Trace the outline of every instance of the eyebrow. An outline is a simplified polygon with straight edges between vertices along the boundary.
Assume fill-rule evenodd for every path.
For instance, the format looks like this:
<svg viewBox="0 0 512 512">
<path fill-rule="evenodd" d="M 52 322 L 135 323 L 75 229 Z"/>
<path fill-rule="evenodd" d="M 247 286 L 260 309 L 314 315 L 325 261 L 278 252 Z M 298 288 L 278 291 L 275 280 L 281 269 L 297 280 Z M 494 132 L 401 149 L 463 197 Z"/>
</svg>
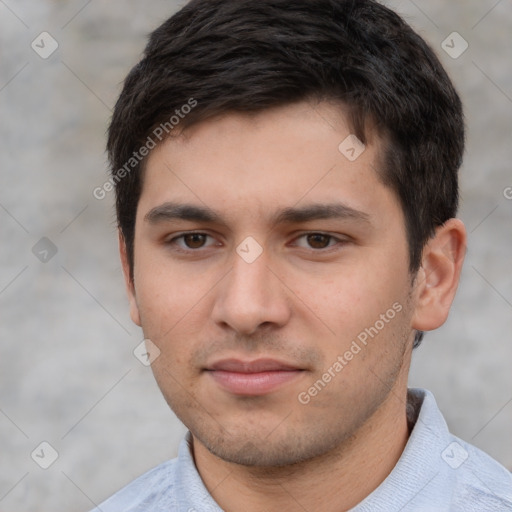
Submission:
<svg viewBox="0 0 512 512">
<path fill-rule="evenodd" d="M 294 207 L 286 208 L 276 213 L 273 219 L 273 224 L 302 223 L 315 220 L 334 219 L 347 219 L 370 224 L 369 215 L 363 211 L 357 210 L 342 203 L 315 204 L 307 205 L 303 207 Z"/>
<path fill-rule="evenodd" d="M 145 215 L 144 220 L 152 224 L 157 224 L 163 222 L 175 220 L 181 220 L 201 222 L 212 223 L 221 223 L 221 219 L 219 215 L 209 208 L 195 205 L 167 202 L 152 209 Z"/>
<path fill-rule="evenodd" d="M 349 220 L 370 224 L 370 219 L 368 214 L 364 212 L 353 208 L 341 203 L 315 203 L 301 207 L 288 207 L 278 211 L 272 216 L 271 221 L 272 226 L 283 224 L 303 223 L 316 220 L 334 219 Z M 210 223 L 226 224 L 220 215 L 208 207 L 171 202 L 167 202 L 153 208 L 144 216 L 144 220 L 152 225 L 175 220 Z"/>
</svg>

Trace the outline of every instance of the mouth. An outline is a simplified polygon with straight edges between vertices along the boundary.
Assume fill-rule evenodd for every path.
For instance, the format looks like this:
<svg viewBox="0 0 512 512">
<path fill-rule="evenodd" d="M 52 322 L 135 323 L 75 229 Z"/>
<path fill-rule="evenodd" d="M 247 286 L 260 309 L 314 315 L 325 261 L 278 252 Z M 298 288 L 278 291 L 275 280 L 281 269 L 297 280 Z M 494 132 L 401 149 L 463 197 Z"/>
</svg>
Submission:
<svg viewBox="0 0 512 512">
<path fill-rule="evenodd" d="M 249 361 L 244 361 L 236 359 L 225 359 L 214 363 L 205 369 L 208 374 L 223 390 L 236 395 L 255 396 L 267 394 L 277 390 L 286 384 L 302 376 L 305 370 L 291 364 L 273 359 L 260 359 Z"/>
</svg>

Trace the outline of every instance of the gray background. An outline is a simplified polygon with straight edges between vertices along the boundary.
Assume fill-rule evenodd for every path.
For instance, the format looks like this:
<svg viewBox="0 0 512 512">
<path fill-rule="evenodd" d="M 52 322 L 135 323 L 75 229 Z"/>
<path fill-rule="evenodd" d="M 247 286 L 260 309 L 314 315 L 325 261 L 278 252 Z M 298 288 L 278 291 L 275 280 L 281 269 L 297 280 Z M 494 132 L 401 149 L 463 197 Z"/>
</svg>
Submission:
<svg viewBox="0 0 512 512">
<path fill-rule="evenodd" d="M 86 511 L 138 475 L 173 455 L 184 430 L 162 399 L 151 374 L 131 353 L 142 339 L 141 331 L 130 323 L 118 257 L 111 193 L 102 202 L 93 197 L 92 190 L 106 181 L 104 134 L 122 79 L 139 57 L 148 33 L 177 9 L 178 3 L 170 1 L 100 0 L 0 0 L 0 234 L 0 512 L 50 511 L 65 512 Z M 507 200 L 503 191 L 512 185 L 511 165 L 512 89 L 512 0 L 400 1 L 388 2 L 402 13 L 437 50 L 465 101 L 468 129 L 468 148 L 461 178 L 463 200 L 460 215 L 469 229 L 469 249 L 458 295 L 447 325 L 428 336 L 414 356 L 410 384 L 432 389 L 453 433 L 477 445 L 512 469 L 511 419 L 512 244 L 511 237 L 512 200 Z M 60 454 L 50 469 L 42 470 L 31 458 L 31 452 L 43 441 L 49 442 Z M 30 46 L 42 31 L 49 31 L 60 45 L 53 55 L 43 60 Z M 442 50 L 441 42 L 455 30 L 469 42 L 469 49 L 455 60 Z M 46 262 L 39 261 L 48 245 L 32 247 L 44 236 L 52 241 L 58 252 Z"/>
</svg>

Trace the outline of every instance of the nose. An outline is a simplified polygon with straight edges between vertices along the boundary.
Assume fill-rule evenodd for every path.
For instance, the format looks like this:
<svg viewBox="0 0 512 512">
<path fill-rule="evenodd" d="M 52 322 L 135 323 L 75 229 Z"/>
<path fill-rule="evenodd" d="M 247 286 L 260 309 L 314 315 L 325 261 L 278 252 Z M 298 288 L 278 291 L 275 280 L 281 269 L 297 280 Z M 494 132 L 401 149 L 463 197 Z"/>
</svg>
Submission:
<svg viewBox="0 0 512 512">
<path fill-rule="evenodd" d="M 279 328 L 286 324 L 290 317 L 290 302 L 286 292 L 286 287 L 271 267 L 264 251 L 255 261 L 249 263 L 235 253 L 233 257 L 233 268 L 218 285 L 216 298 L 212 313 L 212 317 L 216 324 L 224 328 L 230 328 L 239 334 L 250 335 L 262 328 Z"/>
</svg>

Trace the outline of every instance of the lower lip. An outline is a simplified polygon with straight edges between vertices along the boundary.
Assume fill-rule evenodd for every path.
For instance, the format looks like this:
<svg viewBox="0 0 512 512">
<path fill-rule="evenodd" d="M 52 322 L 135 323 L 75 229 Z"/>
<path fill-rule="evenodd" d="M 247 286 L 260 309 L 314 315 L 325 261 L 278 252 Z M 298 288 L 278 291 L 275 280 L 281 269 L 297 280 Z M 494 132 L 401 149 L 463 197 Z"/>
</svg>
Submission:
<svg viewBox="0 0 512 512">
<path fill-rule="evenodd" d="M 218 370 L 214 370 L 208 372 L 212 377 L 221 387 L 230 392 L 237 395 L 256 396 L 266 394 L 276 390 L 283 385 L 295 379 L 303 373 L 301 370 L 279 371 L 269 371 L 254 373 L 242 373 Z"/>
</svg>

